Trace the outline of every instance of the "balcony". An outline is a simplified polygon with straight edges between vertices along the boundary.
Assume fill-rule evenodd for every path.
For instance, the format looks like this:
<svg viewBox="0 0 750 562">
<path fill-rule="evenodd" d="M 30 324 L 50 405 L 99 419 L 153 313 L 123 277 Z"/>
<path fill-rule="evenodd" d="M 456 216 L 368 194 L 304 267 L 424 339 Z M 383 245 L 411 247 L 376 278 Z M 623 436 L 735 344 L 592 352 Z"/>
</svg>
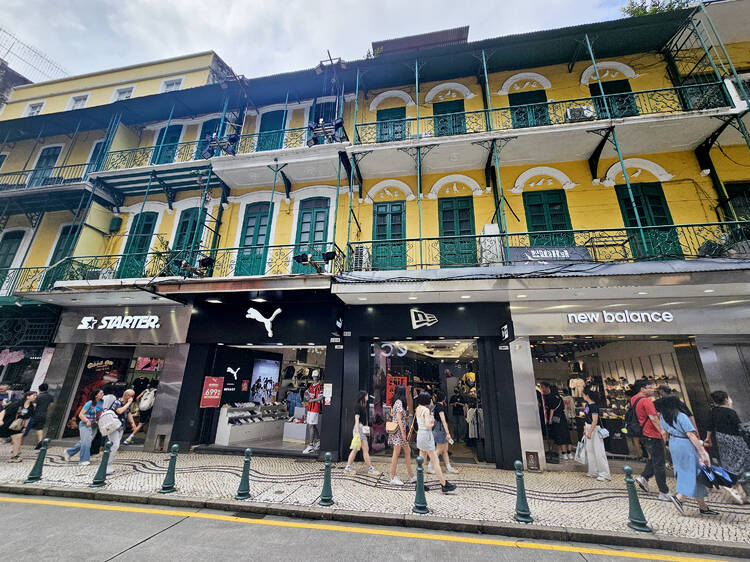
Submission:
<svg viewBox="0 0 750 562">
<path fill-rule="evenodd" d="M 750 221 L 731 222 L 634 228 L 553 231 L 450 237 L 353 242 L 348 244 L 345 271 L 378 271 L 462 267 L 546 264 L 599 263 L 615 263 L 657 260 L 685 260 L 701 258 L 737 258 L 750 259 Z"/>
<path fill-rule="evenodd" d="M 202 149 L 199 145 L 204 144 L 198 141 L 167 144 L 160 146 L 152 146 L 113 151 L 108 152 L 100 171 L 107 171 L 141 167 L 150 165 L 167 164 L 178 162 L 187 162 L 199 159 Z"/>
<path fill-rule="evenodd" d="M 0 192 L 14 190 L 24 190 L 32 188 L 49 187 L 82 182 L 87 180 L 88 174 L 94 170 L 94 163 L 80 164 L 41 168 L 12 172 L 0 173 Z"/>
<path fill-rule="evenodd" d="M 149 279 L 168 277 L 178 277 L 194 279 L 257 276 L 272 276 L 315 273 L 315 267 L 297 263 L 293 257 L 302 254 L 312 254 L 325 273 L 337 274 L 344 270 L 344 253 L 333 242 L 309 245 L 248 246 L 240 248 L 204 249 L 196 251 L 180 250 L 171 250 L 143 253 L 70 257 L 53 266 L 9 271 L 6 286 L 0 296 L 52 290 L 56 282 L 86 281 L 86 286 L 92 288 L 111 285 L 120 280 Z M 333 258 L 325 263 L 322 256 L 327 252 L 333 252 Z"/>
<path fill-rule="evenodd" d="M 644 115 L 670 114 L 728 107 L 732 105 L 724 83 L 717 82 L 679 87 L 600 96 L 561 101 L 557 101 L 458 113 L 357 124 L 356 128 L 355 144 L 369 144 L 511 130 L 594 121 L 608 119 L 604 99 L 614 119 Z"/>
</svg>

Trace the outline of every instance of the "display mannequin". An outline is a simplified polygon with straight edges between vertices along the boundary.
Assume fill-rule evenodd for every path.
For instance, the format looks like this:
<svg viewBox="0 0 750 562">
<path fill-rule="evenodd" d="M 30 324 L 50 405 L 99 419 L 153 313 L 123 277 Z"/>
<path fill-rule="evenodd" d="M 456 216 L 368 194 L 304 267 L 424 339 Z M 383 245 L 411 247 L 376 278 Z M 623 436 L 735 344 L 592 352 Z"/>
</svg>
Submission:
<svg viewBox="0 0 750 562">
<path fill-rule="evenodd" d="M 585 384 L 584 380 L 577 375 L 569 380 L 569 386 L 571 393 L 574 398 L 583 398 L 583 391 Z"/>
<path fill-rule="evenodd" d="M 306 416 L 307 430 L 307 446 L 302 453 L 308 454 L 320 448 L 320 436 L 319 427 L 321 416 L 321 406 L 323 399 L 322 385 L 320 382 L 320 369 L 314 369 L 311 374 L 313 382 L 308 388 L 305 393 L 305 400 L 307 403 L 307 412 Z"/>
</svg>

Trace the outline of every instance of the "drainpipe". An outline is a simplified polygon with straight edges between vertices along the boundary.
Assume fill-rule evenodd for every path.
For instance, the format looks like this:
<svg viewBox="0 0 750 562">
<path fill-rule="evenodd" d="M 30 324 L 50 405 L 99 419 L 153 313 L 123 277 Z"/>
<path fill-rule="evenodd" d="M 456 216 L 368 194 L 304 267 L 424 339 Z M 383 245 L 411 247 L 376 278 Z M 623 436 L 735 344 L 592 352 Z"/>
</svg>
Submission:
<svg viewBox="0 0 750 562">
<path fill-rule="evenodd" d="M 418 185 L 417 194 L 418 210 L 419 238 L 420 267 L 423 267 L 423 244 L 421 203 L 422 197 L 421 174 L 421 149 L 417 145 L 417 156 L 416 160 L 417 168 L 417 181 Z M 419 131 L 420 127 L 419 110 L 420 106 L 419 93 L 419 67 L 418 58 L 415 61 L 415 78 L 416 110 L 416 125 L 417 141 L 419 144 L 420 136 Z"/>
</svg>

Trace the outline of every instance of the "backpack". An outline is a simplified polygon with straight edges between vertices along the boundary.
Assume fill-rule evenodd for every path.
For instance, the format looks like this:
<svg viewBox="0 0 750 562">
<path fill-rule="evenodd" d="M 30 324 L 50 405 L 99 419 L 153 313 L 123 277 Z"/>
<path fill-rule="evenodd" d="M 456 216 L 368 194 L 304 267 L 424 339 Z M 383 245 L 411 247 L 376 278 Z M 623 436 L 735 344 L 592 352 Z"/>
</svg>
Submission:
<svg viewBox="0 0 750 562">
<path fill-rule="evenodd" d="M 625 415 L 625 430 L 629 437 L 638 437 L 642 436 L 645 423 L 643 425 L 639 422 L 636 410 L 637 404 L 645 397 L 641 396 L 636 400 L 634 404 L 629 407 Z"/>
<path fill-rule="evenodd" d="M 98 422 L 98 427 L 101 434 L 107 436 L 122 428 L 122 424 L 116 412 L 112 409 L 108 409 L 101 412 Z"/>
<path fill-rule="evenodd" d="M 151 388 L 144 391 L 138 406 L 140 411 L 146 411 L 152 408 L 154 403 L 156 390 Z"/>
</svg>

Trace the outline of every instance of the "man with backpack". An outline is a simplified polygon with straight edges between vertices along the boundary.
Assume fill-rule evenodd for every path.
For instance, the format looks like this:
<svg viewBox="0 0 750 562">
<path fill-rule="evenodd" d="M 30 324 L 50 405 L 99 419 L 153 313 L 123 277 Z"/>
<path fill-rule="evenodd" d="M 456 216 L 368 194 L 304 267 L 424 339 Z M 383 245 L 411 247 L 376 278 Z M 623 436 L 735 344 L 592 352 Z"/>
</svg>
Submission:
<svg viewBox="0 0 750 562">
<path fill-rule="evenodd" d="M 137 396 L 136 400 L 138 404 L 139 423 L 133 428 L 133 432 L 124 442 L 125 445 L 131 445 L 135 436 L 143 427 L 149 423 L 159 383 L 158 379 L 152 379 L 149 383 L 147 388 Z"/>
<path fill-rule="evenodd" d="M 666 467 L 665 448 L 658 413 L 651 398 L 654 394 L 654 387 L 648 380 L 640 379 L 634 383 L 633 388 L 634 394 L 630 401 L 631 407 L 626 414 L 626 424 L 629 436 L 640 437 L 648 454 L 648 460 L 642 474 L 635 479 L 640 488 L 645 492 L 649 491 L 648 482 L 651 477 L 655 477 L 659 491 L 659 499 L 669 500 L 669 489 L 666 482 Z"/>
</svg>

